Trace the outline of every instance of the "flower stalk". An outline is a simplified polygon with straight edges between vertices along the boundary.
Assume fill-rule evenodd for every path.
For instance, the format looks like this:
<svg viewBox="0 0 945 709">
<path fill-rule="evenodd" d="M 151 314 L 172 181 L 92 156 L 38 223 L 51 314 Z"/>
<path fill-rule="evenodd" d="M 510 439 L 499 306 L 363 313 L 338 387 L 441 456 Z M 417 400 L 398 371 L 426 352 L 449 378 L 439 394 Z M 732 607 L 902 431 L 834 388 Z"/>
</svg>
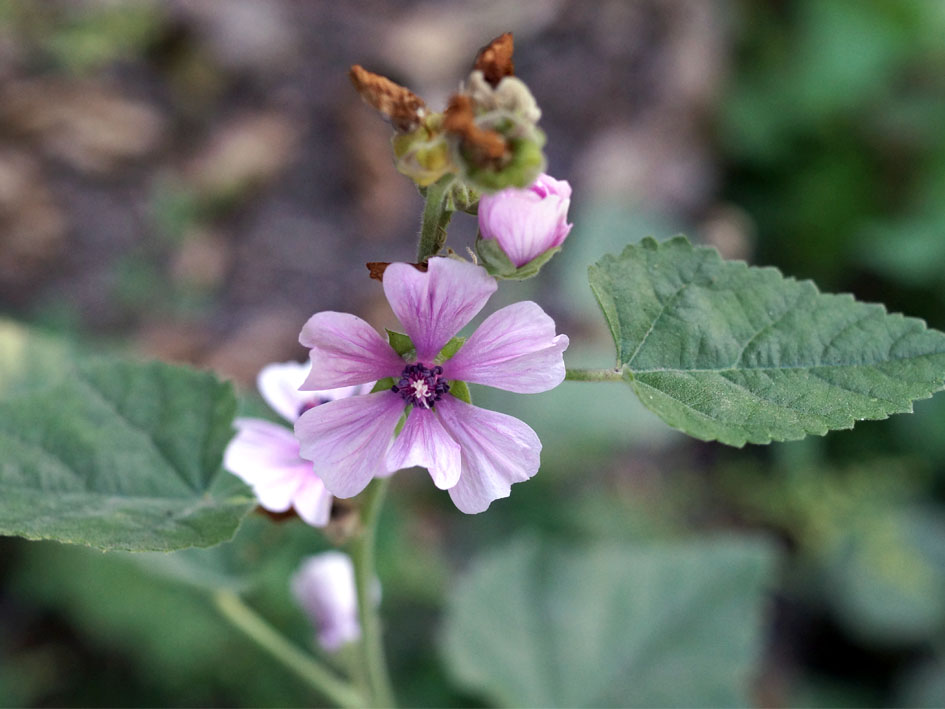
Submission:
<svg viewBox="0 0 945 709">
<path fill-rule="evenodd" d="M 219 589 L 213 596 L 214 605 L 227 620 L 288 669 L 326 698 L 341 707 L 355 709 L 368 705 L 363 695 L 352 686 L 341 679 L 331 670 L 298 648 L 277 631 L 251 608 L 234 592 Z"/>
<path fill-rule="evenodd" d="M 447 228 L 454 212 L 450 197 L 450 193 L 456 180 L 455 175 L 446 175 L 427 188 L 425 205 L 423 210 L 421 228 L 418 246 L 417 259 L 418 263 L 422 263 L 439 252 L 445 244 L 447 236 Z"/>
<path fill-rule="evenodd" d="M 620 382 L 624 380 L 624 376 L 621 370 L 615 369 L 574 369 L 566 368 L 565 380 L 573 381 L 594 382 Z"/>
<path fill-rule="evenodd" d="M 362 633 L 361 647 L 363 651 L 364 667 L 372 696 L 371 706 L 382 707 L 394 707 L 395 702 L 389 675 L 383 643 L 383 630 L 375 596 L 375 551 L 377 526 L 389 478 L 377 478 L 365 489 L 363 505 L 361 509 L 362 531 L 352 544 L 351 554 L 354 565 L 356 589 Z"/>
</svg>

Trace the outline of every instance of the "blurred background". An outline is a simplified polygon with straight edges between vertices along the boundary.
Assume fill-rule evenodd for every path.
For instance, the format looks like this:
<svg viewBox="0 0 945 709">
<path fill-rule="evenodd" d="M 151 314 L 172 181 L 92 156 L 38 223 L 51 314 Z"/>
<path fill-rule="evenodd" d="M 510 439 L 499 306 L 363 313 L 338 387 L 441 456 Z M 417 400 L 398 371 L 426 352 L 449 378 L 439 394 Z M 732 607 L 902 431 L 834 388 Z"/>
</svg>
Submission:
<svg viewBox="0 0 945 709">
<path fill-rule="evenodd" d="M 407 85 L 438 109 L 467 73 L 477 48 L 505 30 L 516 34 L 515 68 L 542 106 L 550 173 L 574 187 L 568 245 L 537 281 L 505 285 L 490 307 L 525 298 L 537 299 L 571 338 L 569 366 L 608 366 L 614 349 L 586 282 L 586 265 L 648 234 L 663 239 L 681 232 L 724 253 L 918 317 L 945 329 L 945 2 L 934 0 L 635 0 L 502 2 L 218 0 L 0 0 L 0 314 L 88 345 L 210 368 L 238 383 L 252 410 L 254 375 L 264 363 L 305 357 L 296 340 L 302 322 L 319 309 L 354 311 L 377 325 L 395 325 L 378 284 L 367 279 L 366 260 L 411 260 L 422 202 L 414 186 L 391 167 L 389 129 L 355 94 L 345 72 L 355 62 Z M 693 441 L 669 429 L 621 387 L 566 383 L 550 394 L 524 398 L 476 389 L 476 402 L 527 419 L 545 443 L 541 474 L 481 515 L 465 517 L 419 472 L 396 477 L 382 530 L 380 570 L 393 666 L 403 705 L 467 705 L 482 700 L 457 690 L 444 674 L 435 643 L 446 589 L 475 553 L 525 530 L 551 543 L 685 539 L 720 530 L 766 534 L 786 557 L 767 603 L 763 647 L 754 672 L 752 703 L 762 706 L 945 705 L 945 396 L 916 403 L 916 413 L 798 442 L 737 450 Z M 222 623 L 195 581 L 148 557 L 105 555 L 59 545 L 0 538 L 0 705 L 293 705 L 312 701 L 305 688 Z M 252 570 L 252 603 L 305 646 L 312 636 L 285 585 L 300 556 L 328 545 L 296 520 L 277 525 L 253 516 L 235 543 L 205 554 L 200 564 L 228 585 L 249 583 L 229 571 L 235 564 Z M 462 252 L 475 238 L 475 220 L 460 214 L 451 229 L 450 246 Z"/>
</svg>

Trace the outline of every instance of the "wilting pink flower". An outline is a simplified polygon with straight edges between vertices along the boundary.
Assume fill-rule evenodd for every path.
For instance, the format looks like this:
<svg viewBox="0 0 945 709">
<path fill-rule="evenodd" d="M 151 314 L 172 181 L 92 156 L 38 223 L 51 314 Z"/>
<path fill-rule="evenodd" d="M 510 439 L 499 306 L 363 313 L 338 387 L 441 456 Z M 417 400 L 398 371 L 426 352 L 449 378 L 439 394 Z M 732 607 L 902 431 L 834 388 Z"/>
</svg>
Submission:
<svg viewBox="0 0 945 709">
<path fill-rule="evenodd" d="M 508 188 L 492 194 L 484 194 L 480 199 L 478 209 L 479 228 L 482 238 L 495 240 L 516 267 L 521 267 L 549 250 L 562 245 L 573 225 L 566 223 L 572 189 L 567 181 L 559 181 L 543 173 L 530 187 L 524 189 Z"/>
<path fill-rule="evenodd" d="M 449 258 L 431 258 L 425 274 L 407 263 L 391 264 L 384 273 L 383 284 L 388 301 L 413 343 L 416 352 L 405 361 L 367 322 L 351 314 L 324 311 L 311 317 L 300 334 L 300 342 L 311 349 L 312 370 L 301 389 L 348 386 L 391 377 L 395 383 L 389 390 L 337 400 L 305 412 L 295 425 L 303 457 L 313 461 L 315 470 L 336 497 L 353 497 L 373 479 L 413 465 L 426 467 L 438 488 L 448 490 L 457 507 L 468 514 L 484 511 L 495 498 L 508 497 L 512 483 L 526 480 L 538 472 L 541 444 L 533 430 L 517 418 L 470 405 L 451 394 L 451 381 L 473 382 L 520 393 L 538 393 L 554 388 L 563 380 L 565 372 L 562 354 L 569 342 L 565 335 L 555 335 L 555 323 L 535 302 L 517 302 L 490 315 L 450 359 L 438 362 L 438 355 L 451 338 L 477 315 L 497 287 L 496 282 L 479 266 Z M 406 411 L 406 420 L 398 436 L 392 441 L 395 429 Z"/>
<path fill-rule="evenodd" d="M 291 587 L 293 595 L 316 629 L 318 642 L 326 651 L 333 652 L 348 643 L 357 641 L 361 636 L 354 572 L 350 557 L 340 551 L 328 551 L 307 558 L 292 578 Z"/>
<path fill-rule="evenodd" d="M 253 418 L 237 418 L 234 423 L 237 432 L 224 453 L 224 467 L 251 486 L 261 506 L 273 512 L 285 512 L 292 506 L 303 520 L 313 526 L 324 526 L 329 520 L 332 497 L 314 471 L 311 462 L 300 457 L 298 441 L 290 429 L 265 420 Z M 257 376 L 257 387 L 269 406 L 289 422 L 294 423 L 303 412 L 320 404 L 369 391 L 370 387 L 346 387 L 324 391 L 299 392 L 298 388 L 308 374 L 309 364 L 289 362 L 266 365 Z"/>
</svg>

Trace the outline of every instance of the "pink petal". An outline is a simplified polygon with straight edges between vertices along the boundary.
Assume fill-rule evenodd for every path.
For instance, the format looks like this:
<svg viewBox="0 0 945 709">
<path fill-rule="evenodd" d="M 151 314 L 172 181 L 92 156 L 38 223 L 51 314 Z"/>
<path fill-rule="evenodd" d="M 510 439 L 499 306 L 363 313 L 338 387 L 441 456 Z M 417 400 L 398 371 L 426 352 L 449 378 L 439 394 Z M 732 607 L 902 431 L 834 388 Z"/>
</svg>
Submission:
<svg viewBox="0 0 945 709">
<path fill-rule="evenodd" d="M 460 446 L 449 435 L 438 420 L 434 412 L 414 407 L 409 415 L 403 429 L 392 446 L 387 458 L 388 469 L 393 471 L 414 466 L 421 466 L 427 468 L 436 486 L 441 489 L 447 489 L 455 485 L 460 476 L 461 464 Z"/>
<path fill-rule="evenodd" d="M 303 482 L 293 497 L 293 506 L 300 517 L 309 525 L 319 527 L 327 525 L 330 519 L 333 497 L 319 478 L 314 473 Z"/>
<path fill-rule="evenodd" d="M 291 431 L 282 426 L 259 419 L 239 418 L 234 421 L 237 433 L 225 450 L 223 464 L 225 469 L 237 475 L 253 488 L 261 506 L 271 511 L 284 512 L 291 506 L 293 496 L 306 479 L 316 477 L 311 463 L 299 457 L 299 445 Z"/>
<path fill-rule="evenodd" d="M 565 368 L 562 353 L 570 343 L 566 335 L 555 335 L 555 323 L 535 302 L 523 301 L 503 308 L 490 315 L 468 339 L 453 358 L 443 364 L 446 378 L 482 384 L 518 393 L 536 393 L 550 390 L 562 382 L 565 376 Z"/>
<path fill-rule="evenodd" d="M 289 422 L 293 422 L 297 419 L 302 406 L 311 400 L 312 394 L 300 392 L 298 387 L 306 380 L 310 367 L 310 363 L 285 362 L 266 365 L 259 373 L 257 377 L 257 388 L 263 398 L 270 407 Z"/>
<path fill-rule="evenodd" d="M 313 462 L 316 473 L 335 496 L 345 498 L 354 496 L 366 487 L 373 477 L 386 473 L 385 459 L 395 427 L 404 409 L 404 400 L 391 390 L 329 402 L 309 410 L 296 422 L 295 433 L 301 444 L 301 456 Z"/>
<path fill-rule="evenodd" d="M 301 388 L 305 390 L 320 390 L 359 384 L 400 374 L 404 366 L 404 362 L 381 336 L 365 321 L 351 314 L 326 311 L 314 314 L 302 329 L 299 340 L 302 345 L 311 348 L 310 355 L 312 370 Z"/>
<path fill-rule="evenodd" d="M 479 513 L 487 509 L 493 500 L 509 496 L 511 484 L 529 479 L 539 470 L 541 443 L 533 430 L 523 422 L 511 416 L 475 407 L 450 396 L 445 396 L 437 405 L 437 411 L 445 428 L 462 447 L 462 469 L 459 482 L 448 491 L 457 507 L 467 514 Z"/>
<path fill-rule="evenodd" d="M 448 258 L 430 258 L 428 264 L 428 272 L 422 273 L 409 264 L 399 263 L 391 264 L 384 273 L 383 285 L 388 301 L 416 347 L 418 361 L 429 365 L 445 344 L 476 316 L 497 288 L 496 281 L 482 268 L 470 263 Z"/>
</svg>

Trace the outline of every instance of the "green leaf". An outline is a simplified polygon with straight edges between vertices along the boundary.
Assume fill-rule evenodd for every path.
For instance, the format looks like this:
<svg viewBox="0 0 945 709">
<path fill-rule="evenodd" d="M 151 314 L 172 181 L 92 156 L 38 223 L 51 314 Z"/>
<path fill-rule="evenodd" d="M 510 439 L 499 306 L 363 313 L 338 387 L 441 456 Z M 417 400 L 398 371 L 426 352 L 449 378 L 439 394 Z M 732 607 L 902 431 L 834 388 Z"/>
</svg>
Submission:
<svg viewBox="0 0 945 709">
<path fill-rule="evenodd" d="M 511 706 L 724 706 L 747 703 L 752 670 L 760 655 L 760 616 L 765 582 L 772 569 L 772 555 L 766 544 L 732 539 L 682 545 L 658 545 L 634 548 L 598 546 L 565 551 L 545 548 L 533 539 L 524 539 L 480 557 L 460 583 L 447 611 L 443 648 L 449 669 L 466 688 L 485 694 L 495 704 Z"/>
<path fill-rule="evenodd" d="M 14 391 L 0 403 L 0 534 L 47 539 L 111 549 L 163 551 L 216 544 L 232 537 L 243 515 L 255 505 L 251 493 L 239 479 L 221 469 L 222 453 L 231 436 L 236 403 L 231 386 L 208 374 L 159 363 L 138 363 L 108 359 L 61 362 L 59 375 L 34 379 L 32 388 L 23 387 L 23 371 L 39 372 L 29 361 L 19 368 L 10 364 L 17 359 L 6 346 L 16 338 L 0 339 L 4 353 L 0 367 L 0 392 Z M 25 355 L 33 346 L 22 348 Z"/>
<path fill-rule="evenodd" d="M 923 321 L 886 312 L 882 305 L 858 303 L 849 295 L 821 294 L 812 282 L 784 278 L 776 269 L 751 267 L 742 262 L 724 262 L 714 249 L 693 246 L 682 236 L 660 244 L 651 238 L 627 247 L 620 256 L 606 256 L 589 269 L 589 280 L 616 342 L 618 366 L 644 404 L 671 425 L 697 438 L 735 445 L 797 439 L 811 433 L 821 435 L 832 429 L 851 428 L 856 420 L 885 418 L 894 413 L 911 412 L 913 400 L 930 396 L 945 383 L 945 333 L 928 329 Z"/>
</svg>

